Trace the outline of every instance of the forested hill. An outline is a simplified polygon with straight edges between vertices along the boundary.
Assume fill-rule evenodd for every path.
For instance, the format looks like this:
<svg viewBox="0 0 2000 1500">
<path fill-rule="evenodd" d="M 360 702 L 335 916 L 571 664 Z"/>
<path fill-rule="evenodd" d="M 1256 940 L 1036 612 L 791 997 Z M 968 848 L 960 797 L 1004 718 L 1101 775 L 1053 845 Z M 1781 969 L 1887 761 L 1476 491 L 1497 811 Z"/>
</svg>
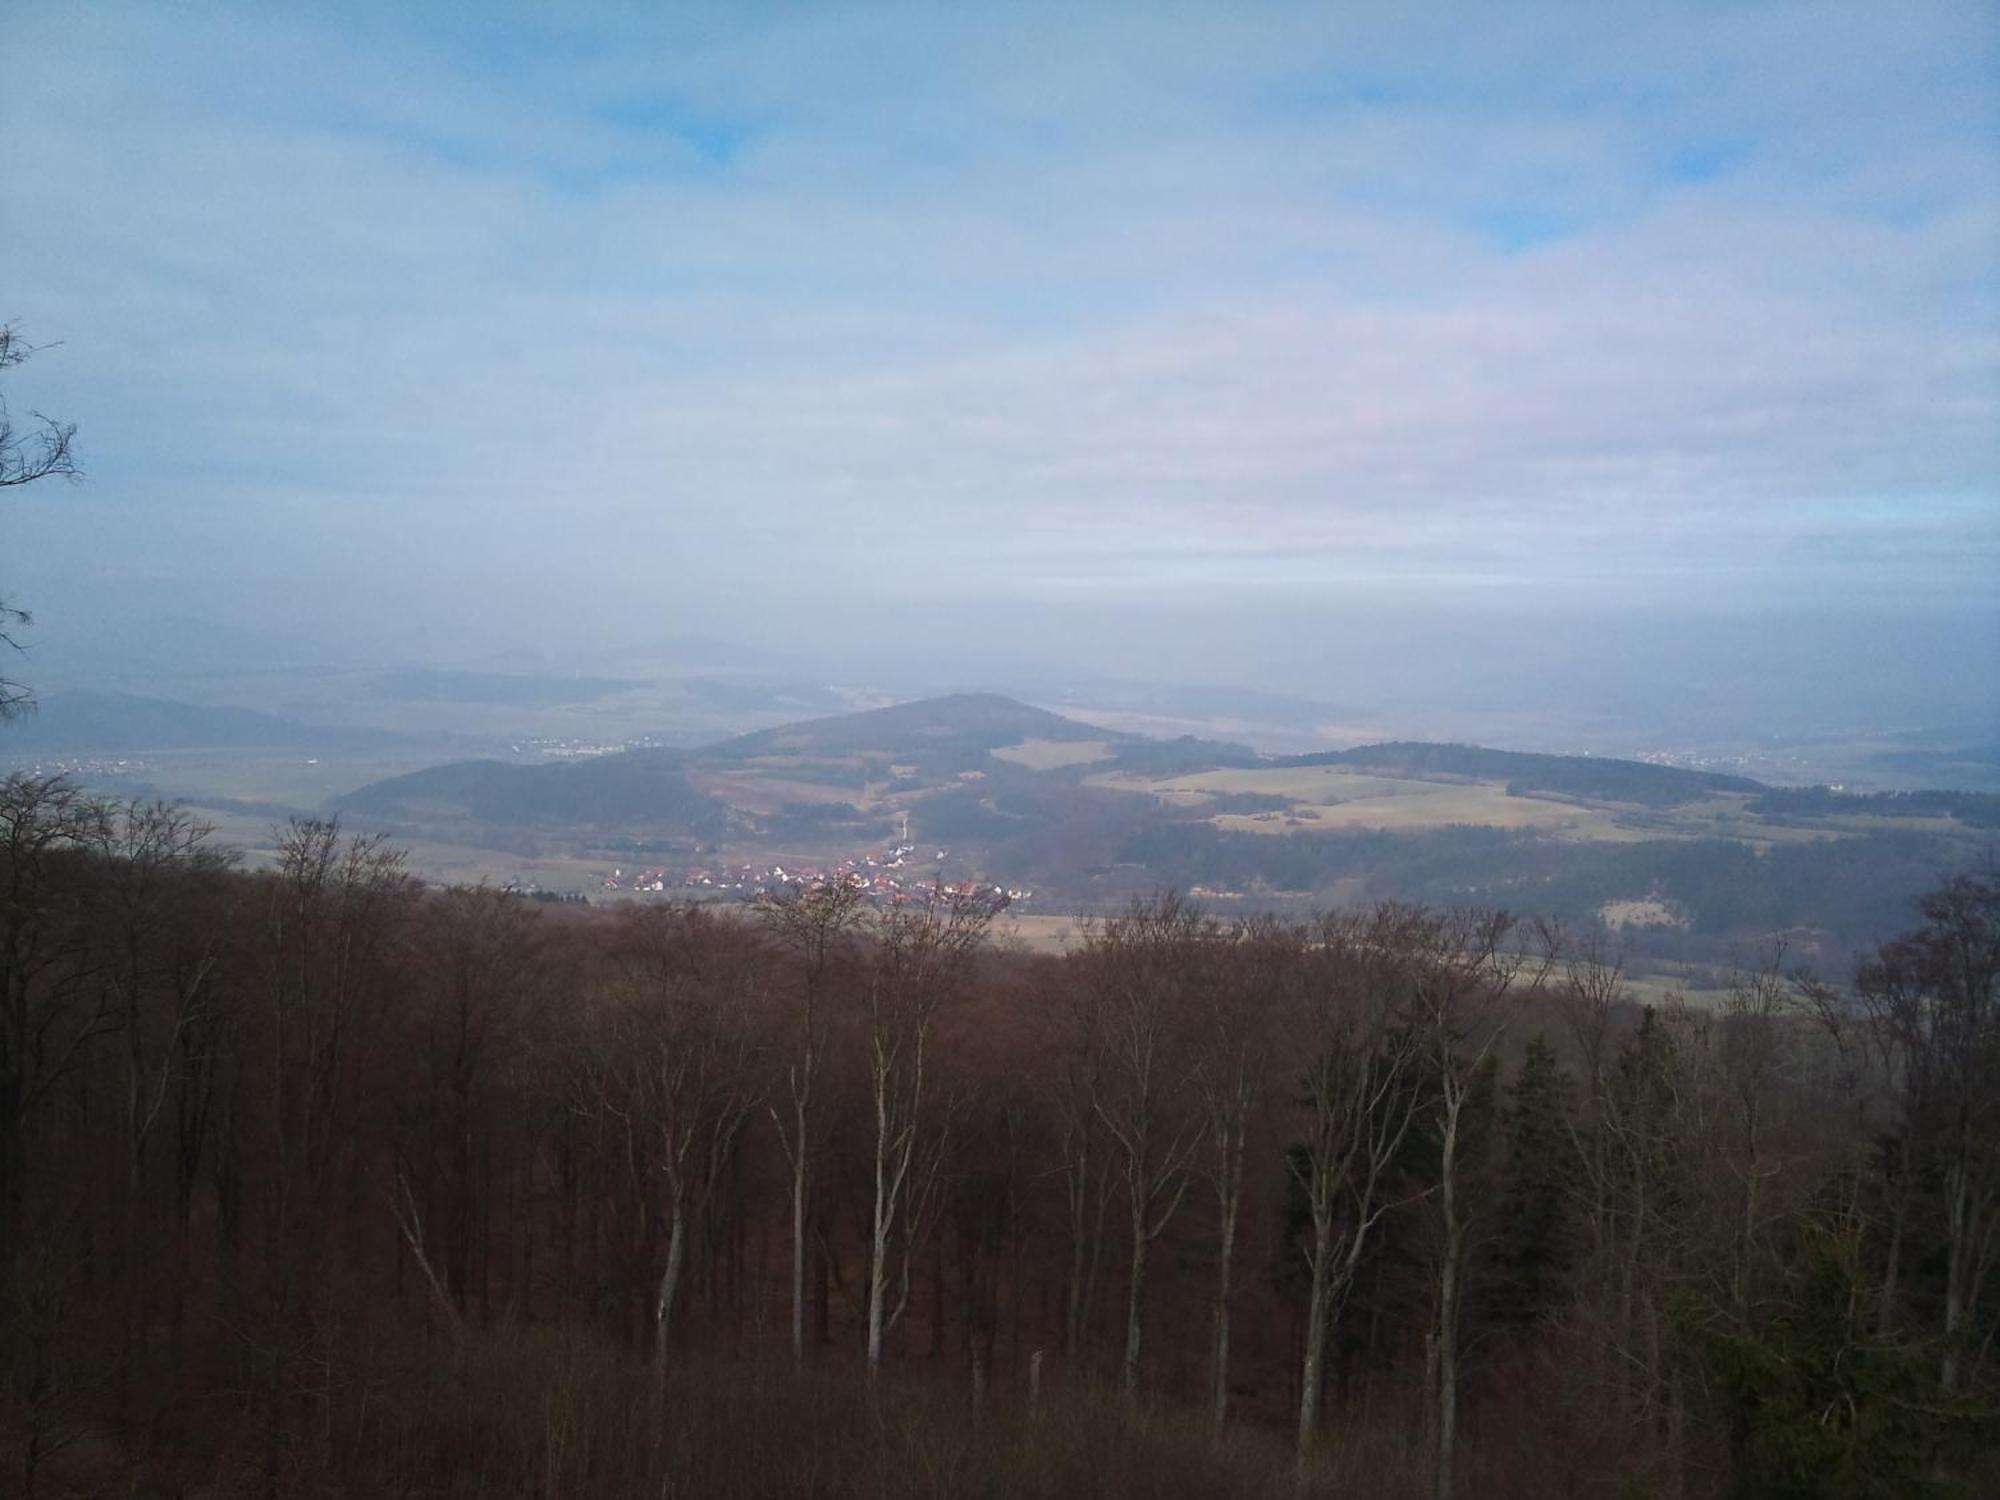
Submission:
<svg viewBox="0 0 2000 1500">
<path fill-rule="evenodd" d="M 465 823 L 481 825 L 606 827 L 634 821 L 670 824 L 689 833 L 714 835 L 728 819 L 726 806 L 692 786 L 683 771 L 684 754 L 673 750 L 649 749 L 573 762 L 525 766 L 487 760 L 454 763 L 373 783 L 338 800 L 339 810 L 399 823 L 432 826 Z"/>
<path fill-rule="evenodd" d="M 1403 775 L 1452 776 L 1507 782 L 1511 791 L 1551 793 L 1658 807 L 1673 806 L 1702 799 L 1720 792 L 1761 793 L 1765 785 L 1749 778 L 1621 759 L 1502 751 L 1467 745 L 1420 742 L 1389 742 L 1347 750 L 1288 757 L 1269 762 L 1276 767 L 1301 767 L 1339 765 Z"/>
<path fill-rule="evenodd" d="M 922 751 L 948 745 L 985 751 L 1033 740 L 1071 742 L 1131 740 L 1139 737 L 1095 727 L 994 693 L 961 693 L 903 703 L 861 712 L 816 719 L 751 733 L 709 747 L 698 753 L 704 761 L 721 762 L 776 755 L 825 756 L 870 752 Z"/>
</svg>

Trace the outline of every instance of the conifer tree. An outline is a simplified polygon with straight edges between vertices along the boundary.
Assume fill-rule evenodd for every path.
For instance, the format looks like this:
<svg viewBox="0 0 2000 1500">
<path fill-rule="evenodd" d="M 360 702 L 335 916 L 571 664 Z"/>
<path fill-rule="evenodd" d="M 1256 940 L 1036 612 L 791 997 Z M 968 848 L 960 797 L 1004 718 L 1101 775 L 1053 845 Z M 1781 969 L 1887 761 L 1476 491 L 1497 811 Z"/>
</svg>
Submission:
<svg viewBox="0 0 2000 1500">
<path fill-rule="evenodd" d="M 1581 1187 L 1572 1116 L 1573 1086 L 1546 1037 L 1538 1033 L 1528 1041 L 1517 1077 L 1508 1085 L 1503 1117 L 1505 1157 L 1491 1258 L 1493 1275 L 1487 1300 L 1489 1316 L 1497 1323 L 1520 1328 L 1542 1323 L 1559 1307 L 1576 1254 L 1575 1204 Z"/>
</svg>

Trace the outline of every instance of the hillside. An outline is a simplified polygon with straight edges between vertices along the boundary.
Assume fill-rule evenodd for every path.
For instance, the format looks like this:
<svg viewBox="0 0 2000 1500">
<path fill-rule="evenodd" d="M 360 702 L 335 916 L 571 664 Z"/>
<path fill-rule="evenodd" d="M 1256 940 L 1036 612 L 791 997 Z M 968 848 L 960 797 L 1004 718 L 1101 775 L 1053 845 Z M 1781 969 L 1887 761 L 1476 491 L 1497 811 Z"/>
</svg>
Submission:
<svg viewBox="0 0 2000 1500">
<path fill-rule="evenodd" d="M 770 756 L 833 757 L 875 752 L 935 759 L 941 756 L 975 760 L 990 751 L 1033 741 L 1068 743 L 1129 740 L 1135 737 L 1090 726 L 997 694 L 965 692 L 756 731 L 700 751 L 705 762 L 747 761 Z"/>
<path fill-rule="evenodd" d="M 336 800 L 339 811 L 429 833 L 560 829 L 710 840 L 732 828 L 747 837 L 830 840 L 877 837 L 886 829 L 882 815 L 971 775 L 1020 779 L 1070 758 L 1092 762 L 1126 739 L 996 695 L 962 694 L 811 720 L 745 735 L 691 752 L 648 749 L 551 764 L 515 765 L 487 760 L 456 763 L 372 783 Z M 999 758 L 995 752 L 1022 754 L 1021 764 Z M 855 804 L 881 803 L 872 816 Z"/>
<path fill-rule="evenodd" d="M 522 766 L 487 760 L 454 763 L 372 783 L 336 800 L 338 810 L 370 819 L 421 828 L 434 834 L 458 824 L 490 828 L 593 829 L 644 827 L 697 837 L 715 837 L 727 826 L 728 807 L 696 788 L 686 777 L 681 752 L 651 749 L 570 762 Z"/>
<path fill-rule="evenodd" d="M 1150 738 L 1093 727 L 995 694 L 961 694 L 799 722 L 686 751 L 634 751 L 550 764 L 459 763 L 371 784 L 337 801 L 343 813 L 459 845 L 619 863 L 645 849 L 670 888 L 708 889 L 715 870 L 732 870 L 727 890 L 744 893 L 782 869 L 895 868 L 898 880 L 978 878 L 1033 889 L 1038 910 L 1103 909 L 1162 885 L 1200 891 L 1206 900 L 1272 903 L 1389 898 L 1451 903 L 1478 901 L 1620 926 L 1630 951 L 1660 960 L 1708 960 L 1776 933 L 1793 933 L 1802 951 L 1848 951 L 1894 922 L 1914 891 L 1978 855 L 1991 811 L 1985 799 L 1778 793 L 1749 778 L 1627 760 L 1520 753 L 1453 744 L 1391 742 L 1324 754 L 1270 758 L 1222 740 Z"/>
<path fill-rule="evenodd" d="M 1614 758 L 1512 752 L 1467 745 L 1393 741 L 1344 751 L 1282 758 L 1271 764 L 1284 767 L 1349 766 L 1399 775 L 1431 776 L 1438 775 L 1504 782 L 1518 794 L 1538 792 L 1627 803 L 1647 807 L 1673 807 L 1710 797 L 1720 792 L 1754 794 L 1766 790 L 1762 783 L 1743 777 Z"/>
</svg>

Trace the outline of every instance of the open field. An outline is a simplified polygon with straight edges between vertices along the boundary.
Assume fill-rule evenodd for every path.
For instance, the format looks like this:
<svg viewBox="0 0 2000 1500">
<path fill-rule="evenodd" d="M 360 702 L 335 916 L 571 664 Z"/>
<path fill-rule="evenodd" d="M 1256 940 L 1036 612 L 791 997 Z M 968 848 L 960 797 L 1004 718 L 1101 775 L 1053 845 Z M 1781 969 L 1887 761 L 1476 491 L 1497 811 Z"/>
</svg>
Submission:
<svg viewBox="0 0 2000 1500">
<path fill-rule="evenodd" d="M 1225 768 L 1172 777 L 1151 783 L 1153 789 L 1214 795 L 1247 794 L 1281 796 L 1319 805 L 1332 805 L 1351 800 L 1374 800 L 1402 796 L 1429 797 L 1443 794 L 1459 783 L 1441 780 L 1391 777 L 1341 766 L 1306 766 L 1265 768 Z"/>
<path fill-rule="evenodd" d="M 1285 833 L 1308 829 L 1371 829 L 1413 831 L 1465 825 L 1521 830 L 1532 829 L 1561 838 L 1606 841 L 1639 841 L 1650 835 L 1620 825 L 1615 815 L 1605 810 L 1530 798 L 1508 797 L 1501 788 L 1475 786 L 1451 789 L 1452 795 L 1422 798 L 1405 796 L 1347 801 L 1334 804 L 1297 804 L 1289 813 L 1221 814 L 1211 820 L 1221 829 L 1265 833 Z"/>
<path fill-rule="evenodd" d="M 854 789 L 753 771 L 715 771 L 693 770 L 688 773 L 688 781 L 700 790 L 745 811 L 757 814 L 771 814 L 790 804 L 837 805 L 850 804 L 865 807 L 870 800 Z"/>
<path fill-rule="evenodd" d="M 1510 793 L 1506 782 L 1454 776 L 1391 776 L 1341 765 L 1218 769 L 1156 779 L 1135 772 L 1108 772 L 1089 778 L 1089 785 L 1155 796 L 1170 806 L 1197 810 L 1236 795 L 1285 799 L 1289 806 L 1246 811 L 1216 810 L 1209 820 L 1220 830 L 1273 835 L 1318 831 L 1371 830 L 1417 832 L 1465 825 L 1537 832 L 1568 841 L 1629 843 L 1665 839 L 1726 838 L 1761 848 L 1894 830 L 1933 834 L 1958 833 L 1960 827 L 1948 817 L 1874 818 L 1851 816 L 1775 821 L 1749 812 L 1747 794 L 1723 793 L 1665 808 L 1541 792 Z"/>
<path fill-rule="evenodd" d="M 1106 741 L 1060 741 L 1041 739 L 1026 739 L 1015 745 L 992 751 L 994 758 L 1037 771 L 1056 769 L 1073 765 L 1097 763 L 1111 758 L 1113 752 Z"/>
<path fill-rule="evenodd" d="M 1004 946 L 1018 945 L 1036 953 L 1060 953 L 1077 946 L 1082 938 L 1075 917 L 1067 914 L 1015 912 L 1011 910 L 1002 914 L 993 925 L 992 934 L 995 941 Z"/>
<path fill-rule="evenodd" d="M 1291 808 L 1247 813 L 1221 812 L 1211 819 L 1219 829 L 1280 835 L 1303 830 L 1374 829 L 1409 831 L 1464 825 L 1540 830 L 1563 838 L 1630 841 L 1658 835 L 1624 825 L 1610 808 L 1565 800 L 1509 796 L 1504 785 L 1493 782 L 1389 777 L 1335 766 L 1216 770 L 1152 781 L 1130 776 L 1095 778 L 1097 784 L 1152 792 L 1177 805 L 1197 805 L 1218 797 L 1249 794 L 1289 799 Z"/>
</svg>

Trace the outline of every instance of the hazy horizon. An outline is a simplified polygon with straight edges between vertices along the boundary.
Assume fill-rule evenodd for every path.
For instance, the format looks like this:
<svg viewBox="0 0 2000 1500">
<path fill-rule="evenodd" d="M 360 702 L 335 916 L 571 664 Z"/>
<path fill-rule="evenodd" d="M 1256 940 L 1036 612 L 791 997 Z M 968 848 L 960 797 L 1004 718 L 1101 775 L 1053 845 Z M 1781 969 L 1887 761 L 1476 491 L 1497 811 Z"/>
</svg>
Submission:
<svg viewBox="0 0 2000 1500">
<path fill-rule="evenodd" d="M 891 8 L 423 8 L 26 6 L 11 14 L 0 162 L 10 186 L 0 313 L 45 350 L 5 380 L 9 404 L 76 421 L 86 483 L 13 491 L 0 509 L 0 596 L 36 611 L 23 678 L 82 679 L 165 616 L 371 660 L 471 662 L 527 652 L 581 669 L 650 641 L 704 635 L 915 688 L 1071 676 L 1233 684 L 1414 717 L 1506 710 L 1630 722 L 2000 726 L 1999 22 L 1989 6 L 1513 7 L 1472 17 L 1427 7 L 902 11 Z"/>
</svg>

